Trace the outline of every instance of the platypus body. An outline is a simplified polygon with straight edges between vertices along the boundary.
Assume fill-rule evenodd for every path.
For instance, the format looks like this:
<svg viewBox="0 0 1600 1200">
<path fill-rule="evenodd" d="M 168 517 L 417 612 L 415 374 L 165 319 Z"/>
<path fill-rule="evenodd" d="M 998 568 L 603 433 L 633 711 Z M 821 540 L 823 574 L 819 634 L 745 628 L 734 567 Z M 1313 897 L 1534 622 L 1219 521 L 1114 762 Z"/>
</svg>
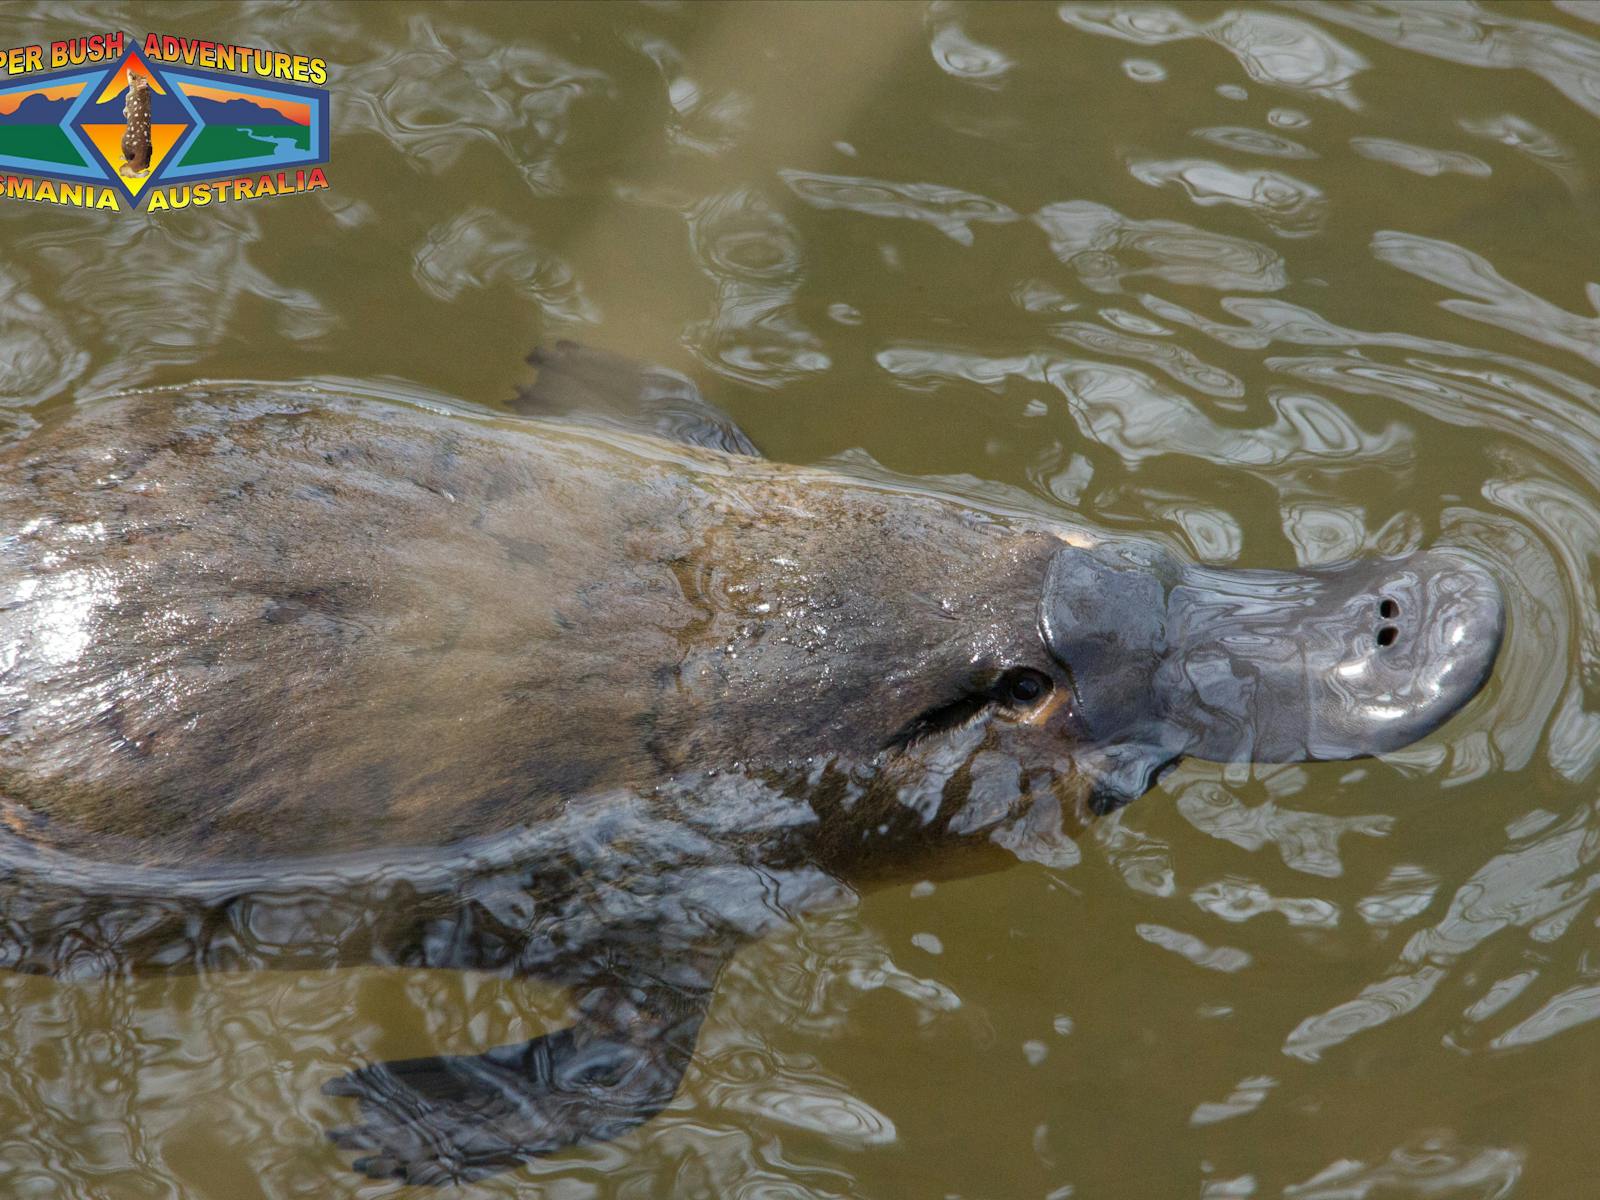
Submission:
<svg viewBox="0 0 1600 1200">
<path fill-rule="evenodd" d="M 144 174 L 150 169 L 152 158 L 151 107 L 149 83 L 145 77 L 130 73 L 124 102 L 123 113 L 126 125 L 121 142 L 122 165 L 118 173 L 130 177 Z"/>
<path fill-rule="evenodd" d="M 1223 761 L 1345 758 L 1386 751 L 1429 733 L 1479 689 L 1493 662 L 1504 622 L 1498 588 L 1470 558 L 1447 549 L 1305 573 L 1214 571 L 1068 523 L 990 511 L 910 484 L 768 462 L 682 379 L 569 345 L 536 357 L 542 373 L 515 413 L 388 401 L 320 386 L 208 385 L 131 394 L 70 409 L 0 453 L 0 967 L 63 974 L 376 962 L 503 971 L 571 986 L 581 1020 L 522 1046 L 368 1066 L 329 1085 L 360 1103 L 361 1123 L 333 1134 L 367 1173 L 435 1183 L 486 1175 L 580 1140 L 615 1136 L 661 1110 L 677 1089 L 720 967 L 741 943 L 845 887 L 1052 857 L 1093 815 L 1133 798 L 1185 753 Z"/>
</svg>

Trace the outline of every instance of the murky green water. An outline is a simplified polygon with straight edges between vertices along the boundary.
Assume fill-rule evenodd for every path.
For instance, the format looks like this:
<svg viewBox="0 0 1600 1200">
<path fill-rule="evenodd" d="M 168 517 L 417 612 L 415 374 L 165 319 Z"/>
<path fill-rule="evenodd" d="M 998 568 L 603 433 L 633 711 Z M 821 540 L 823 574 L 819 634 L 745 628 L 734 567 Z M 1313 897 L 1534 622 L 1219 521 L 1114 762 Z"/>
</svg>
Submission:
<svg viewBox="0 0 1600 1200">
<path fill-rule="evenodd" d="M 1078 864 L 888 891 L 745 951 L 725 976 L 686 1087 L 666 1116 L 625 1137 L 460 1190 L 461 1196 L 1292 1197 L 1296 1200 L 1591 1196 L 1600 1034 L 1600 625 L 1592 582 L 1600 549 L 1599 8 L 1564 5 L 961 5 L 925 5 L 6 6 L 4 45 L 113 28 L 204 36 L 327 57 L 336 137 L 327 193 L 176 213 L 112 217 L 13 203 L 0 207 L 0 405 L 19 431 L 48 408 L 125 387 L 212 377 L 392 376 L 480 402 L 509 396 L 534 343 L 570 336 L 688 371 L 776 458 L 805 462 L 859 448 L 893 469 L 1015 486 L 1112 527 L 1161 533 L 1210 562 L 1284 566 L 1452 540 L 1479 547 L 1515 586 L 1510 634 L 1492 688 L 1439 736 L 1386 762 L 1243 770 L 1191 765 L 1082 840 Z M 500 981 L 362 969 L 84 984 L 0 978 L 0 1194 L 19 1197 L 336 1197 L 394 1192 L 356 1176 L 320 1132 L 349 1114 L 317 1088 L 356 1062 L 519 1040 L 564 1023 L 562 996 Z"/>
</svg>

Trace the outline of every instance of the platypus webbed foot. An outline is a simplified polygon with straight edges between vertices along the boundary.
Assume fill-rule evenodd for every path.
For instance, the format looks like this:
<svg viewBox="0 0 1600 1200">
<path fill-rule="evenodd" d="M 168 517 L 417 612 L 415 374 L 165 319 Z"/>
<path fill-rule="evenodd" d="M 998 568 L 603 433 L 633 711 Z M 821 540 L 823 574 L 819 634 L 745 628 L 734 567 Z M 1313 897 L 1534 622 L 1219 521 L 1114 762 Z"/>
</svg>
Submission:
<svg viewBox="0 0 1600 1200">
<path fill-rule="evenodd" d="M 1092 748 L 1084 757 L 1103 780 L 1101 809 L 1137 797 L 1163 765 L 1185 755 L 1221 762 L 1340 760 L 1387 753 L 1422 738 L 1443 724 L 1483 687 L 1497 655 L 1505 626 L 1504 601 L 1494 577 L 1464 553 L 1443 549 L 1296 571 L 1226 570 L 1184 564 L 1152 546 L 1104 546 L 1059 550 L 1051 564 L 1040 609 L 1040 629 L 1051 652 L 1072 674 L 1075 707 Z"/>
<path fill-rule="evenodd" d="M 362 1122 L 328 1133 L 337 1146 L 361 1154 L 352 1165 L 368 1176 L 425 1185 L 465 1182 L 493 1175 L 582 1141 L 601 1141 L 615 1138 L 659 1113 L 674 1097 L 690 1059 L 706 998 L 680 995 L 654 1013 L 630 1006 L 627 1028 L 590 1019 L 519 1045 L 499 1047 L 479 1055 L 427 1057 L 369 1065 L 327 1083 L 324 1094 L 356 1099 L 362 1112 Z"/>
</svg>

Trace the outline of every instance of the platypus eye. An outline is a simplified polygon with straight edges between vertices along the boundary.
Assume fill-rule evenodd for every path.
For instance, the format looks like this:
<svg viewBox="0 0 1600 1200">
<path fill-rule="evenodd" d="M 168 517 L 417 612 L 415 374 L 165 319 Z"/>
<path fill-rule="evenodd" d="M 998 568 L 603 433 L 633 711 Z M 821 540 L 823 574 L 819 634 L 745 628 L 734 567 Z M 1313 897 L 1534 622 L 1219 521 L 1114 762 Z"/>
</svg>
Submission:
<svg viewBox="0 0 1600 1200">
<path fill-rule="evenodd" d="M 1028 667 L 1013 667 L 995 674 L 989 673 L 949 700 L 920 714 L 888 739 L 885 748 L 904 749 L 933 735 L 959 729 L 984 713 L 1002 706 L 1013 709 L 1031 709 L 1051 693 L 1055 685 L 1048 674 Z"/>
<path fill-rule="evenodd" d="M 1046 696 L 1052 689 L 1052 681 L 1041 672 L 1030 668 L 1020 667 L 1009 670 L 1002 676 L 999 690 L 1007 702 L 1020 707 L 1031 706 Z"/>
</svg>

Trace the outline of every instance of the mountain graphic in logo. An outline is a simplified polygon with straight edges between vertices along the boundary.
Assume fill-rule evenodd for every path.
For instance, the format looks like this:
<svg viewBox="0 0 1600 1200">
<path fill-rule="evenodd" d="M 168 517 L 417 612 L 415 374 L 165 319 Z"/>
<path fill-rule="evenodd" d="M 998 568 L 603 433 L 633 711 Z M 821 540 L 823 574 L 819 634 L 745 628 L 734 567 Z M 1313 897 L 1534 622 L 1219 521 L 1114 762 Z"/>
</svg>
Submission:
<svg viewBox="0 0 1600 1200">
<path fill-rule="evenodd" d="M 310 154 L 312 141 L 311 106 L 303 102 L 293 102 L 280 98 L 201 85 L 180 79 L 176 81 L 204 125 L 199 135 L 184 153 L 179 170 L 210 166 L 219 162 L 279 166 L 313 162 Z"/>
<path fill-rule="evenodd" d="M 68 97 L 53 98 L 43 90 L 22 95 L 21 101 L 10 114 L 8 123 L 41 125 L 45 124 L 58 125 L 72 105 Z"/>
<path fill-rule="evenodd" d="M 56 167 L 88 171 L 90 166 L 80 147 L 75 145 L 62 126 L 76 99 L 87 84 L 83 81 L 58 85 L 31 84 L 0 91 L 0 164 L 10 165 L 11 161 L 48 163 Z"/>
</svg>

